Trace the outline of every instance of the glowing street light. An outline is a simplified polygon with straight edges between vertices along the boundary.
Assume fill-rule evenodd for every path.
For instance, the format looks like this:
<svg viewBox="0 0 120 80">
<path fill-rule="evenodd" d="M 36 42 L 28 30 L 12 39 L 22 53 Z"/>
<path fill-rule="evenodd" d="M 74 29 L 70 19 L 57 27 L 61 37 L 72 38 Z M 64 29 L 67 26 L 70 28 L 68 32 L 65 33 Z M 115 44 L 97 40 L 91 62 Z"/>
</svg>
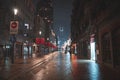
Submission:
<svg viewBox="0 0 120 80">
<path fill-rule="evenodd" d="M 14 8 L 14 15 L 17 15 L 18 11 L 18 9 Z"/>
<path fill-rule="evenodd" d="M 47 42 L 49 39 L 50 38 L 47 38 Z"/>
<path fill-rule="evenodd" d="M 42 33 L 40 30 L 39 32 L 40 36 Z"/>
</svg>

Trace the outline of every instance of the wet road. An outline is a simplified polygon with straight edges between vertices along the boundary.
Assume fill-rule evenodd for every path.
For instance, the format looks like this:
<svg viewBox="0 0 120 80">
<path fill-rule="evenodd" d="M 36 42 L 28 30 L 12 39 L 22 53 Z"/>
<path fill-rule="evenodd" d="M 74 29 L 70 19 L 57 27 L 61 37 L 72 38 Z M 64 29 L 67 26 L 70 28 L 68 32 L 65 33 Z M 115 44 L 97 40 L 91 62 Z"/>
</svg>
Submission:
<svg viewBox="0 0 120 80">
<path fill-rule="evenodd" d="M 1 78 L 0 80 L 120 80 L 120 78 L 119 74 L 110 68 L 106 66 L 102 65 L 100 65 L 94 62 L 95 61 L 86 60 L 76 59 L 78 58 L 74 55 L 73 55 L 70 57 L 69 53 L 65 54 L 60 52 L 56 52 L 56 53 L 49 55 L 51 54 L 47 55 L 50 57 L 45 57 L 40 60 L 39 58 L 38 62 L 36 59 L 29 63 L 29 61 L 28 60 L 28 64 L 17 64 L 11 65 L 14 67 L 5 68 L 10 70 L 4 70 L 4 78 L 5 76 L 7 77 L 8 75 L 8 78 L 4 79 Z M 11 74 L 12 76 L 9 75 Z M 33 64 L 34 62 L 34 66 Z M 5 72 L 6 71 L 8 72 Z"/>
<path fill-rule="evenodd" d="M 88 60 L 78 60 L 76 56 L 74 55 L 73 55 L 70 57 L 69 53 L 66 54 L 62 53 L 58 53 L 58 55 L 51 61 L 45 66 L 37 73 L 34 74 L 34 77 L 30 80 L 120 80 L 119 74 L 116 73 L 112 70 L 106 66 L 100 65 L 99 66 L 96 62 Z"/>
</svg>

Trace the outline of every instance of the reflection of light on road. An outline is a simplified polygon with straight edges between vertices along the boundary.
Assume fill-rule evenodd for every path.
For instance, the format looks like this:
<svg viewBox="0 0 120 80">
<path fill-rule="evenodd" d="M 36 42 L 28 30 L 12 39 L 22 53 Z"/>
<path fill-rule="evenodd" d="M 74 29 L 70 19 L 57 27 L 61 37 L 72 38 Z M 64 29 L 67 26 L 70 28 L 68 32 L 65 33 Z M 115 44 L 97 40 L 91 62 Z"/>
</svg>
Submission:
<svg viewBox="0 0 120 80">
<path fill-rule="evenodd" d="M 35 75 L 34 80 L 43 80 L 44 76 L 43 78 L 44 74 L 44 70 L 39 70 L 41 71 L 36 74 L 38 75 Z"/>
<path fill-rule="evenodd" d="M 67 74 L 71 73 L 70 69 L 71 71 L 71 66 L 70 57 L 69 53 L 66 54 L 65 65 L 66 70 L 65 73 Z"/>
<path fill-rule="evenodd" d="M 36 56 L 35 52 L 34 54 L 33 52 L 32 57 L 35 58 Z"/>
<path fill-rule="evenodd" d="M 77 58 L 73 53 L 71 56 L 72 67 L 73 73 L 74 78 L 75 77 L 79 77 L 76 75 L 78 75 L 77 71 L 78 73 L 78 65 Z"/>
<path fill-rule="evenodd" d="M 74 60 L 72 61 L 77 60 L 77 55 L 76 57 L 73 53 L 71 56 L 71 59 Z"/>
<path fill-rule="evenodd" d="M 88 76 L 90 76 L 90 80 L 101 80 L 100 77 L 100 73 L 98 65 L 94 62 L 90 62 L 88 66 L 89 71 L 90 75 Z"/>
<path fill-rule="evenodd" d="M 77 60 L 77 55 L 76 57 L 73 53 L 71 56 L 72 65 L 74 69 L 75 73 L 77 70 L 78 65 Z"/>
</svg>

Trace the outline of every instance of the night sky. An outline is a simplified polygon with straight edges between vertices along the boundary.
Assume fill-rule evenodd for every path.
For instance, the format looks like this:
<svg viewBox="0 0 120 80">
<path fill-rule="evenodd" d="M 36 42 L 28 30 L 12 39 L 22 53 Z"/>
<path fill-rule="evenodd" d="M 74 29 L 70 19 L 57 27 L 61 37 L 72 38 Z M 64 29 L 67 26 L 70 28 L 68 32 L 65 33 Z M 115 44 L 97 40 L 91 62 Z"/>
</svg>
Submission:
<svg viewBox="0 0 120 80">
<path fill-rule="evenodd" d="M 70 34 L 70 23 L 71 19 L 70 15 L 71 17 L 72 4 L 72 0 L 54 0 L 54 29 L 56 33 L 59 37 L 59 39 L 61 42 L 62 43 L 67 40 Z M 63 29 L 63 32 L 60 31 L 60 27 L 64 28 Z"/>
</svg>

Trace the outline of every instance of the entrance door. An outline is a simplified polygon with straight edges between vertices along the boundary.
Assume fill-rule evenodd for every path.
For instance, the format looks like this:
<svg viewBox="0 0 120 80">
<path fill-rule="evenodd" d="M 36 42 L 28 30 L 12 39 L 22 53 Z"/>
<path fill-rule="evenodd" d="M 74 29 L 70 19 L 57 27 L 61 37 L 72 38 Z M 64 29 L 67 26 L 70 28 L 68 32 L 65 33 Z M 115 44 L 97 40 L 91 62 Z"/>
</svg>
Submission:
<svg viewBox="0 0 120 80">
<path fill-rule="evenodd" d="M 91 60 L 94 60 L 94 62 L 96 58 L 95 53 L 95 42 L 91 42 L 93 43 L 90 43 L 91 51 Z"/>
</svg>

